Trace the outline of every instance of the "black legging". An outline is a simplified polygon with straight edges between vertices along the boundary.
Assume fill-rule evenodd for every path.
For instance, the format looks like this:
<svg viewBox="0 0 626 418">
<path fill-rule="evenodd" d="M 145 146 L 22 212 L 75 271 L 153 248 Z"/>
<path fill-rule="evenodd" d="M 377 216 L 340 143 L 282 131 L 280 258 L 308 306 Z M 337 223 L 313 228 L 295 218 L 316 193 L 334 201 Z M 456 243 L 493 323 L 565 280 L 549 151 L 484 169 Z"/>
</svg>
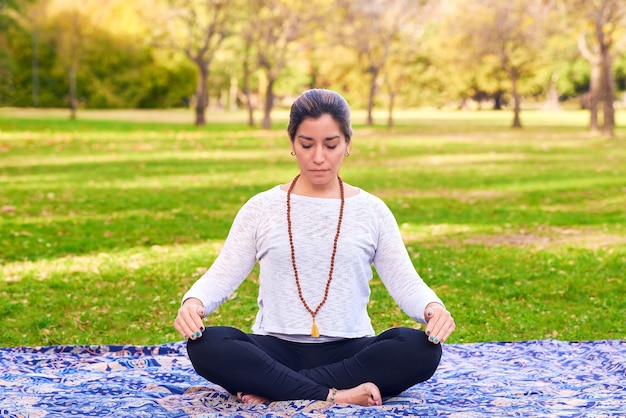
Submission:
<svg viewBox="0 0 626 418">
<path fill-rule="evenodd" d="M 252 394 L 276 401 L 283 400 L 305 399 L 326 400 L 329 388 L 348 389 L 366 382 L 372 382 L 377 385 L 383 397 L 393 396 L 420 382 L 427 380 L 433 375 L 439 363 L 442 351 L 440 345 L 430 343 L 423 331 L 407 328 L 396 328 L 390 329 L 375 337 L 356 338 L 323 343 L 298 343 L 286 341 L 275 337 L 249 334 L 232 327 L 208 327 L 198 340 L 188 340 L 187 348 L 190 359 L 197 373 L 210 381 L 223 387 L 232 394 L 239 392 Z"/>
</svg>

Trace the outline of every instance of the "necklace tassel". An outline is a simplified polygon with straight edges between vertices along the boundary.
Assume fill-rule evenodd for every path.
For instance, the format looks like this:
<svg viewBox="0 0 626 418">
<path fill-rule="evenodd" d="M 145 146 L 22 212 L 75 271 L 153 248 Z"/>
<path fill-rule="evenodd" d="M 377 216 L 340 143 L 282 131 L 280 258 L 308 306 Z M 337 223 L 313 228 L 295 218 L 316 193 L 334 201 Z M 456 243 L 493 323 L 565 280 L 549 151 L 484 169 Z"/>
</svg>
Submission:
<svg viewBox="0 0 626 418">
<path fill-rule="evenodd" d="M 316 338 L 320 337 L 320 333 L 318 328 L 315 322 L 316 321 L 313 321 L 312 326 L 311 332 L 311 336 L 314 338 Z"/>
</svg>

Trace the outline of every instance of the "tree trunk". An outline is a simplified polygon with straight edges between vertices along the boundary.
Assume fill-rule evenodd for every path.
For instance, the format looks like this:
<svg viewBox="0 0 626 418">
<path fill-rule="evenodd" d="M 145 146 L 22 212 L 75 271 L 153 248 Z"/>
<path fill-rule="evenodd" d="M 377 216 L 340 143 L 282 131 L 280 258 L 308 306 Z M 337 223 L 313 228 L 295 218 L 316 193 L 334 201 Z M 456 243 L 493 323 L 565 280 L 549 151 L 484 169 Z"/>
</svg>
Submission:
<svg viewBox="0 0 626 418">
<path fill-rule="evenodd" d="M 615 119 L 614 104 L 614 85 L 612 65 L 612 58 L 608 48 L 601 48 L 602 57 L 601 78 L 601 90 L 600 99 L 602 104 L 603 116 L 603 120 L 602 131 L 603 135 L 610 137 L 614 136 Z"/>
<path fill-rule="evenodd" d="M 313 56 L 313 52 L 311 51 L 309 59 L 310 64 L 309 71 L 309 80 L 308 85 L 309 89 L 313 89 L 317 87 L 320 70 L 319 65 Z"/>
<path fill-rule="evenodd" d="M 201 61 L 196 61 L 199 71 L 197 80 L 196 93 L 195 122 L 195 126 L 202 126 L 206 125 L 206 119 L 205 115 L 208 104 L 208 95 L 207 86 L 209 70 L 209 66 L 208 63 Z"/>
<path fill-rule="evenodd" d="M 273 106 L 274 101 L 273 90 L 273 86 L 275 82 L 275 78 L 270 75 L 268 78 L 268 82 L 266 88 L 265 100 L 264 113 L 264 117 L 262 125 L 262 129 L 271 129 L 271 113 Z"/>
<path fill-rule="evenodd" d="M 250 40 L 247 40 L 245 46 L 245 53 L 243 63 L 243 93 L 246 99 L 246 105 L 248 113 L 248 126 L 253 127 L 254 125 L 254 109 L 251 96 L 250 87 L 250 49 Z"/>
<path fill-rule="evenodd" d="M 599 130 L 598 115 L 598 111 L 599 93 L 601 81 L 601 67 L 593 61 L 591 64 L 591 68 L 589 86 L 589 94 L 588 103 L 590 114 L 590 121 L 589 130 L 592 132 L 596 132 Z"/>
<path fill-rule="evenodd" d="M 522 127 L 520 119 L 521 103 L 521 98 L 518 89 L 518 77 L 516 73 L 511 74 L 512 82 L 512 92 L 514 103 L 514 118 L 512 126 L 514 128 L 520 128 Z"/>
<path fill-rule="evenodd" d="M 76 69 L 76 64 L 71 64 L 68 71 L 69 73 L 69 101 L 70 115 L 70 119 L 76 119 L 77 108 L 78 106 L 77 92 Z"/>
<path fill-rule="evenodd" d="M 373 66 L 370 70 L 371 75 L 370 88 L 368 100 L 367 113 L 367 125 L 371 127 L 374 123 L 373 118 L 373 114 L 374 100 L 376 92 L 376 84 L 378 79 L 379 69 Z"/>
<path fill-rule="evenodd" d="M 77 91 L 77 69 L 79 61 L 79 44 L 80 35 L 78 23 L 78 13 L 74 12 L 71 17 L 71 28 L 69 52 L 69 66 L 68 70 L 69 74 L 69 96 L 70 118 L 75 120 L 78 106 Z"/>
<path fill-rule="evenodd" d="M 494 103 L 493 110 L 502 110 L 503 103 L 503 94 L 500 90 L 493 95 Z"/>
<path fill-rule="evenodd" d="M 230 87 L 228 95 L 228 104 L 227 108 L 231 111 L 236 111 L 238 108 L 237 104 L 238 90 L 238 79 L 235 77 L 231 77 Z"/>
<path fill-rule="evenodd" d="M 559 95 L 557 87 L 558 74 L 554 73 L 551 78 L 547 88 L 546 99 L 544 105 L 544 109 L 551 110 L 557 110 L 560 108 L 559 101 Z"/>
<path fill-rule="evenodd" d="M 587 106 L 590 112 L 590 117 L 589 130 L 592 132 L 598 132 L 598 107 L 602 73 L 602 68 L 601 53 L 592 51 L 588 45 L 585 36 L 586 31 L 582 31 L 578 39 L 578 48 L 584 58 L 589 62 L 590 67 L 589 92 L 588 93 Z M 597 44 L 601 46 L 603 37 L 602 30 L 599 29 L 597 24 L 595 33 Z"/>
<path fill-rule="evenodd" d="M 40 85 L 39 70 L 39 56 L 38 52 L 39 46 L 38 29 L 35 24 L 32 34 L 32 82 L 33 88 L 32 92 L 33 104 L 34 107 L 39 107 L 39 89 Z"/>
<path fill-rule="evenodd" d="M 254 108 L 253 106 L 251 94 L 248 86 L 244 86 L 244 95 L 246 99 L 246 105 L 248 113 L 248 126 L 253 127 L 254 127 L 255 122 L 254 121 Z"/>
<path fill-rule="evenodd" d="M 393 116 L 393 112 L 395 101 L 395 93 L 390 91 L 388 101 L 389 99 L 388 110 L 388 117 L 387 126 L 389 129 L 393 128 L 394 124 Z"/>
</svg>

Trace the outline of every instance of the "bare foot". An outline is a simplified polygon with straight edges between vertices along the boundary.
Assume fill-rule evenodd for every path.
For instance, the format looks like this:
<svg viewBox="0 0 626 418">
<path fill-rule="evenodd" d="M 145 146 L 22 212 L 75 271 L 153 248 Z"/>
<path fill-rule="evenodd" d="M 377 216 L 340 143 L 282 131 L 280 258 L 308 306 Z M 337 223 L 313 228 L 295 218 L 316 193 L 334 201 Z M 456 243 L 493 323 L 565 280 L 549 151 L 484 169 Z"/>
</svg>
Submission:
<svg viewBox="0 0 626 418">
<path fill-rule="evenodd" d="M 262 404 L 271 402 L 272 401 L 268 399 L 257 395 L 249 394 L 245 394 L 242 392 L 238 392 L 237 397 L 241 402 L 245 403 L 258 404 Z"/>
<path fill-rule="evenodd" d="M 342 390 L 338 390 L 334 398 L 334 402 L 366 406 L 377 406 L 382 405 L 382 398 L 379 390 L 375 383 L 367 382 L 353 388 Z M 331 394 L 329 390 L 329 395 L 326 401 L 330 401 Z"/>
</svg>

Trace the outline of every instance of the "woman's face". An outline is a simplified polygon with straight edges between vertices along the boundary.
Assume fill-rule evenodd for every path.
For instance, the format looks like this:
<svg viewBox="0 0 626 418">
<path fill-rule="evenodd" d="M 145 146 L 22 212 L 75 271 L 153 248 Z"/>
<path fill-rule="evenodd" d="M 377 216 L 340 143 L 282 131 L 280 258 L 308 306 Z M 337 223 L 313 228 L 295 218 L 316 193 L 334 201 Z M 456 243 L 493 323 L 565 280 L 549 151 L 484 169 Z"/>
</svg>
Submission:
<svg viewBox="0 0 626 418">
<path fill-rule="evenodd" d="M 315 187 L 329 185 L 334 183 L 348 147 L 346 140 L 337 123 L 330 115 L 324 114 L 319 119 L 307 118 L 302 121 L 298 128 L 292 145 L 300 170 L 301 178 Z"/>
</svg>

